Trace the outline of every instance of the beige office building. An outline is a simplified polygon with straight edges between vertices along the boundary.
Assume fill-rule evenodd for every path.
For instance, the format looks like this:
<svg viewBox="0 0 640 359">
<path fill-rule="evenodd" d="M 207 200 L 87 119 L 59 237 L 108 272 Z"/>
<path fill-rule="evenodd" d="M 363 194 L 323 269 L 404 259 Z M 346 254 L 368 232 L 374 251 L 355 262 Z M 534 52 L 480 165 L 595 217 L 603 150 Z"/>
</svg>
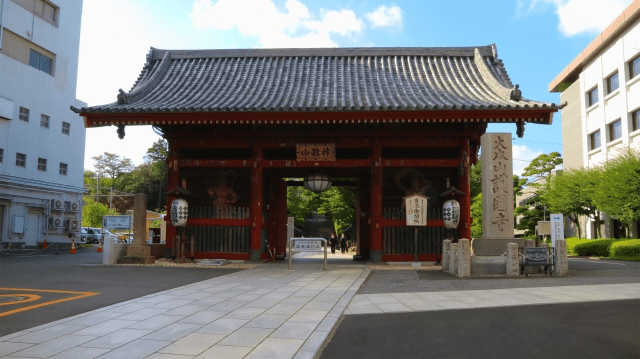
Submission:
<svg viewBox="0 0 640 359">
<path fill-rule="evenodd" d="M 561 113 L 562 118 L 563 156 L 565 169 L 596 166 L 615 156 L 620 151 L 630 146 L 640 150 L 640 0 L 635 0 L 564 69 L 549 85 L 549 92 L 560 92 L 560 103 L 566 104 Z M 604 237 L 619 237 L 619 223 L 604 215 Z M 587 238 L 594 238 L 595 225 L 592 220 L 585 223 Z M 634 236 L 638 236 L 638 223 L 632 230 Z"/>
</svg>

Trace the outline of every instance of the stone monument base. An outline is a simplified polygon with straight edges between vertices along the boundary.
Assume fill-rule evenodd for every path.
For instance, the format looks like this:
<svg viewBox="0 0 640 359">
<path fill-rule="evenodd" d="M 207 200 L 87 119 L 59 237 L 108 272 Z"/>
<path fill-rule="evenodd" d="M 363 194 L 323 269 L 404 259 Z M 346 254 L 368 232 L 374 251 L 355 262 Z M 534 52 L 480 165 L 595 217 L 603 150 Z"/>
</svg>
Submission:
<svg viewBox="0 0 640 359">
<path fill-rule="evenodd" d="M 151 264 L 155 263 L 155 258 L 151 254 L 151 248 L 147 246 L 138 246 L 132 245 L 127 248 L 126 256 L 121 257 L 117 260 L 119 264 Z"/>
<path fill-rule="evenodd" d="M 472 240 L 471 245 L 472 251 L 475 256 L 500 256 L 507 252 L 507 243 L 516 243 L 520 248 L 525 246 L 525 239 L 514 238 L 508 239 L 477 238 Z"/>
<path fill-rule="evenodd" d="M 470 266 L 472 275 L 494 275 L 501 274 L 505 275 L 507 274 L 506 270 L 507 258 L 506 256 L 474 256 L 476 255 L 470 257 Z"/>
</svg>

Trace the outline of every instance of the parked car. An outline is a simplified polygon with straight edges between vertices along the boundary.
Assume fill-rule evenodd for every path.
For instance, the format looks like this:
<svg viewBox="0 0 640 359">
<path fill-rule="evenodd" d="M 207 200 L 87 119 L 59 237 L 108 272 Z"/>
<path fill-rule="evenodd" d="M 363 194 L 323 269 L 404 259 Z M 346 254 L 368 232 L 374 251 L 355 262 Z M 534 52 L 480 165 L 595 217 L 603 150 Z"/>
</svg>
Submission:
<svg viewBox="0 0 640 359">
<path fill-rule="evenodd" d="M 87 243 L 91 243 L 98 244 L 100 241 L 102 237 L 102 233 L 101 233 L 100 229 L 91 227 L 85 227 L 84 229 L 86 230 L 88 234 Z"/>
<path fill-rule="evenodd" d="M 77 237 L 79 242 L 82 243 L 89 243 L 88 241 L 89 235 L 87 231 L 83 228 L 81 227 L 78 233 Z"/>
</svg>

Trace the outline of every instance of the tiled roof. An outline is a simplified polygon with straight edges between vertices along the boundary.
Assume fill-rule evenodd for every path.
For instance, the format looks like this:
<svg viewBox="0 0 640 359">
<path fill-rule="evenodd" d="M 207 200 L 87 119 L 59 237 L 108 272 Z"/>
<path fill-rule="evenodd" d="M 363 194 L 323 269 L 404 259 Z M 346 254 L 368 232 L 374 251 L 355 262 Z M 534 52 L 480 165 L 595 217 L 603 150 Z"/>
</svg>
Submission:
<svg viewBox="0 0 640 359">
<path fill-rule="evenodd" d="M 79 114 L 105 113 L 228 112 L 402 111 L 556 109 L 556 105 L 521 98 L 518 86 L 513 85 L 497 53 L 495 45 L 479 47 L 436 48 L 364 48 L 296 49 L 206 50 L 160 50 L 152 48 L 142 72 L 129 93 L 120 90 L 117 102 L 106 105 L 82 108 Z"/>
</svg>

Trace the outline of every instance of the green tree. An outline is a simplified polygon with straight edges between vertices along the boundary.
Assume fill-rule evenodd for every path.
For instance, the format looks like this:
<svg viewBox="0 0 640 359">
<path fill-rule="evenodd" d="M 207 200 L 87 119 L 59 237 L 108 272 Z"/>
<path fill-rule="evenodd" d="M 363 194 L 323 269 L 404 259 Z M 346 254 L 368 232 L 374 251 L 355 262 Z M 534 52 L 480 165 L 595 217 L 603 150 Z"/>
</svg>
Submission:
<svg viewBox="0 0 640 359">
<path fill-rule="evenodd" d="M 627 237 L 629 237 L 629 228 L 636 221 L 640 219 L 640 152 L 632 149 L 627 149 L 616 157 L 608 161 L 599 173 L 600 179 L 595 187 L 593 195 L 593 199 L 599 209 L 603 212 L 619 220 L 626 228 Z"/>
<path fill-rule="evenodd" d="M 534 236 L 537 223 L 539 221 L 545 220 L 545 214 L 546 210 L 549 206 L 545 199 L 545 195 L 549 180 L 552 172 L 555 168 L 563 163 L 561 156 L 557 151 L 552 153 L 539 155 L 524 169 L 523 176 L 529 177 L 529 185 L 535 189 L 534 195 L 526 200 L 522 206 L 515 207 L 515 216 L 522 216 L 520 220 L 516 225 L 516 229 L 525 230 L 525 236 Z"/>
<path fill-rule="evenodd" d="M 478 193 L 475 197 L 472 198 L 471 205 L 471 216 L 473 220 L 471 227 L 471 234 L 472 238 L 482 238 L 483 234 L 482 227 L 483 216 L 482 215 L 482 193 Z"/>
<path fill-rule="evenodd" d="M 335 233 L 341 233 L 351 225 L 355 219 L 355 188 L 351 187 L 333 187 L 326 191 L 321 193 L 315 193 L 308 190 L 303 187 L 288 187 L 287 192 L 287 209 L 290 215 L 294 217 L 297 228 L 303 228 L 306 214 L 315 211 L 320 214 L 330 214 L 333 220 Z"/>
<path fill-rule="evenodd" d="M 123 157 L 117 155 L 112 153 L 104 152 L 104 154 L 102 155 L 92 157 L 93 160 L 95 160 L 94 167 L 96 168 L 96 172 L 102 177 L 108 177 L 114 180 L 120 176 L 123 173 L 129 172 L 133 170 L 133 164 L 129 158 Z"/>
<path fill-rule="evenodd" d="M 103 216 L 117 213 L 113 210 L 110 211 L 107 205 L 95 202 L 95 200 L 90 197 L 85 197 L 84 200 L 86 203 L 82 209 L 82 227 L 102 227 L 102 220 Z"/>
<path fill-rule="evenodd" d="M 597 182 L 597 170 L 590 170 L 582 168 L 577 170 L 564 171 L 550 178 L 544 197 L 545 202 L 549 205 L 550 211 L 563 214 L 576 225 L 578 232 L 578 237 L 581 238 L 582 230 L 580 223 L 580 216 L 587 216 L 593 219 L 596 223 L 596 228 L 600 229 L 600 212 L 592 198 L 594 187 Z"/>
</svg>

